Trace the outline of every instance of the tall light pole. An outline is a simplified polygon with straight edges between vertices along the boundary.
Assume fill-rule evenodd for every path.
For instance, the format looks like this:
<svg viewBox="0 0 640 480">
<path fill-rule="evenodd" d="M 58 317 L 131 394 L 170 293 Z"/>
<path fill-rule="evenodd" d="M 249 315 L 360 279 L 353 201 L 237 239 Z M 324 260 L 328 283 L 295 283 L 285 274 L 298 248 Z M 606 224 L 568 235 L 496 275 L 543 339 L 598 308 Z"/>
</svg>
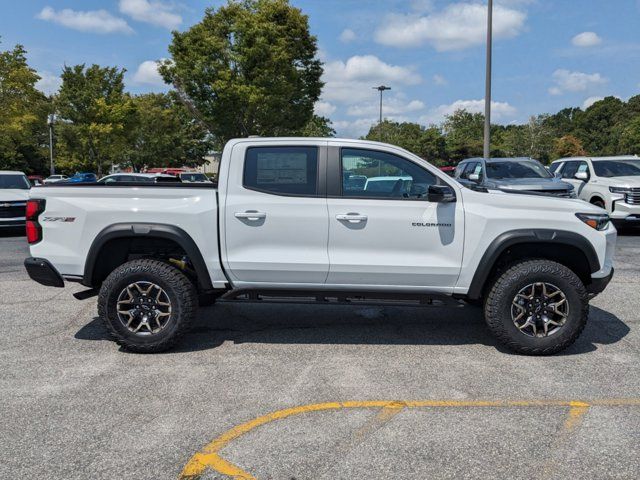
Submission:
<svg viewBox="0 0 640 480">
<path fill-rule="evenodd" d="M 49 127 L 49 142 L 50 164 L 50 175 L 54 175 L 55 173 L 54 159 L 53 146 L 53 131 L 55 119 L 55 114 L 49 114 L 47 118 L 47 123 Z"/>
<path fill-rule="evenodd" d="M 484 142 L 483 155 L 485 159 L 490 158 L 490 137 L 491 115 L 491 99 L 492 61 L 492 20 L 493 0 L 488 0 L 487 34 L 486 55 L 486 78 L 485 101 L 485 113 L 484 136 Z"/>
<path fill-rule="evenodd" d="M 380 93 L 379 114 L 379 122 L 381 125 L 383 119 L 382 112 L 382 106 L 383 92 L 387 90 L 391 90 L 391 87 L 385 86 L 386 85 L 381 85 L 376 87 L 371 87 L 374 89 L 379 91 Z"/>
</svg>

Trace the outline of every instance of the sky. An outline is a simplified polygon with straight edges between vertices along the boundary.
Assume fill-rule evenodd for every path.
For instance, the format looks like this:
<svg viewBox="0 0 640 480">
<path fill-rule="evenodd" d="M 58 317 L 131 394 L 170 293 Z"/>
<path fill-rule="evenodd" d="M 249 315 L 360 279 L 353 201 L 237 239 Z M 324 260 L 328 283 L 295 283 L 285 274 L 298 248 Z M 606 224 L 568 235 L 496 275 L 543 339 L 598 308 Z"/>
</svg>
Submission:
<svg viewBox="0 0 640 480">
<path fill-rule="evenodd" d="M 486 0 L 290 0 L 309 17 L 311 31 L 318 38 L 319 57 L 324 63 L 324 90 L 315 112 L 331 119 L 340 137 L 362 136 L 377 122 L 379 93 L 372 88 L 383 83 L 393 89 L 384 93 L 384 117 L 396 121 L 410 121 L 425 124 L 438 123 L 459 107 L 473 112 L 483 110 L 486 19 Z M 505 124 L 526 122 L 530 115 L 555 112 L 570 105 L 585 108 L 603 96 L 613 95 L 625 100 L 640 92 L 640 0 L 494 0 L 494 53 L 492 121 Z M 167 57 L 172 30 L 184 31 L 202 19 L 206 7 L 217 7 L 227 2 L 206 0 L 0 0 L 0 49 L 7 49 L 20 42 L 28 50 L 29 63 L 42 77 L 37 87 L 49 94 L 57 89 L 62 66 L 83 63 L 126 68 L 126 90 L 136 93 L 167 91 L 158 74 L 154 62 Z"/>
</svg>

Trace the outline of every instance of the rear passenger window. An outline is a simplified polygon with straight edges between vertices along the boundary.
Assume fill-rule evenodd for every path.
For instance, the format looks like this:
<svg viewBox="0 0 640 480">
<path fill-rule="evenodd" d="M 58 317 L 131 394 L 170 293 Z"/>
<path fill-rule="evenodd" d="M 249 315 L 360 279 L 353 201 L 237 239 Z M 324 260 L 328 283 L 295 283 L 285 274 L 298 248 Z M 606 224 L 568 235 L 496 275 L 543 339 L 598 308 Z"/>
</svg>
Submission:
<svg viewBox="0 0 640 480">
<path fill-rule="evenodd" d="M 250 189 L 270 193 L 282 195 L 316 196 L 318 191 L 317 183 L 318 173 L 318 147 L 252 147 L 247 149 L 244 167 L 243 187 Z"/>
</svg>

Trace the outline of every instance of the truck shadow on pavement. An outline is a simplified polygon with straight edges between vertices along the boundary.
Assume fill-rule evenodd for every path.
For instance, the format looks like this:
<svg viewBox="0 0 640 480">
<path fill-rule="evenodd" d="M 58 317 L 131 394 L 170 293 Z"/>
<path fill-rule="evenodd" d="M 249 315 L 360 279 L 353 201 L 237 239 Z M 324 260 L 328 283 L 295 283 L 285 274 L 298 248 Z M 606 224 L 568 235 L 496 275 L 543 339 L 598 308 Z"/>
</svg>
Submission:
<svg viewBox="0 0 640 480">
<path fill-rule="evenodd" d="M 485 345 L 507 354 L 513 353 L 497 343 L 486 327 L 479 308 L 468 306 L 457 308 L 424 307 L 420 308 L 360 306 L 316 306 L 283 304 L 275 305 L 257 305 L 247 304 L 235 305 L 223 304 L 201 309 L 190 331 L 167 355 L 212 349 L 225 343 L 302 344 L 371 345 L 411 345 L 440 346 Z M 585 330 L 577 342 L 559 355 L 573 355 L 596 351 L 598 346 L 617 343 L 629 333 L 629 327 L 616 316 L 591 305 L 589 321 Z M 83 340 L 111 340 L 100 320 L 96 317 L 76 333 L 75 338 Z"/>
</svg>

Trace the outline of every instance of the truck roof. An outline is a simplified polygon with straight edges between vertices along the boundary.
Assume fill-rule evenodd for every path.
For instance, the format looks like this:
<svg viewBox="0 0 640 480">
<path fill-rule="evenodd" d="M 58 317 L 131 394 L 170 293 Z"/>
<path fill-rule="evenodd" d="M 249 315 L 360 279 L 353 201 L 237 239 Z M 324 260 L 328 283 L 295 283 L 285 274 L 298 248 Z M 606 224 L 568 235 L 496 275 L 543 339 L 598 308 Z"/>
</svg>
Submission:
<svg viewBox="0 0 640 480">
<path fill-rule="evenodd" d="M 567 157 L 558 159 L 551 163 L 553 163 L 576 160 L 590 160 L 594 161 L 607 160 L 636 160 L 640 159 L 637 155 L 620 155 L 618 156 L 583 156 Z"/>
<path fill-rule="evenodd" d="M 229 140 L 227 147 L 238 143 L 249 142 L 270 142 L 279 141 L 286 142 L 290 141 L 303 142 L 301 141 L 316 142 L 343 143 L 354 143 L 363 145 L 380 146 L 389 146 L 400 149 L 402 148 L 395 145 L 377 141 L 348 138 L 322 137 L 248 137 L 244 138 L 237 138 Z"/>
</svg>

